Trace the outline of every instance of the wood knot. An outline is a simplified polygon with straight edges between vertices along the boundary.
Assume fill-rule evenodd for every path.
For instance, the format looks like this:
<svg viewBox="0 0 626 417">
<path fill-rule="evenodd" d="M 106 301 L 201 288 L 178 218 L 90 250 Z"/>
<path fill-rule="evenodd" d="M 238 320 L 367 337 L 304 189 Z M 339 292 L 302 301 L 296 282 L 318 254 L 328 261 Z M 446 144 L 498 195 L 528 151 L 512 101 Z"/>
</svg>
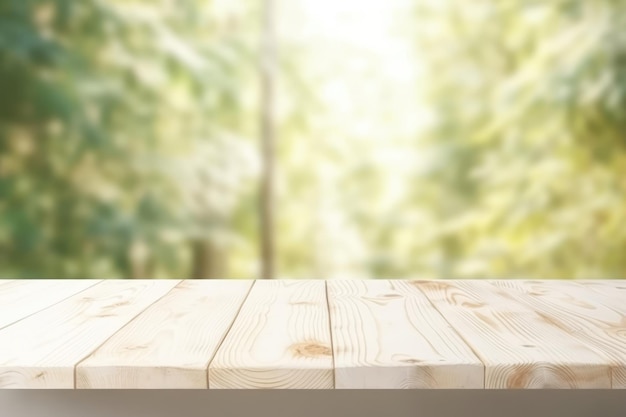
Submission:
<svg viewBox="0 0 626 417">
<path fill-rule="evenodd" d="M 123 301 L 117 302 L 106 307 L 107 308 L 115 308 L 125 306 L 130 304 L 130 301 L 128 300 Z"/>
<path fill-rule="evenodd" d="M 145 345 L 130 345 L 132 346 L 127 346 L 122 349 L 126 350 L 138 350 L 147 349 L 147 346 Z"/>
<path fill-rule="evenodd" d="M 459 304 L 463 307 L 472 308 L 481 308 L 485 306 L 485 303 L 477 302 L 464 301 Z"/>
<path fill-rule="evenodd" d="M 327 346 L 321 344 L 317 342 L 304 342 L 291 345 L 290 350 L 293 355 L 299 357 L 303 357 L 312 358 L 322 356 L 331 356 L 331 349 Z"/>
<path fill-rule="evenodd" d="M 409 358 L 407 359 L 400 359 L 400 362 L 411 364 L 415 364 L 423 362 L 424 361 L 417 359 L 413 358 Z"/>
</svg>

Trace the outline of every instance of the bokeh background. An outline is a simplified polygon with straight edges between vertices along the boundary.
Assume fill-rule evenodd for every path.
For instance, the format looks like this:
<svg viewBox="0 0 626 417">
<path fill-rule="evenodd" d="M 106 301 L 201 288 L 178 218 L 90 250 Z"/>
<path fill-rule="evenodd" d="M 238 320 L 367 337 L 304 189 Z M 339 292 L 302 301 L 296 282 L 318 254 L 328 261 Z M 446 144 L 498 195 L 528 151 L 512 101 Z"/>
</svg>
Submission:
<svg viewBox="0 0 626 417">
<path fill-rule="evenodd" d="M 245 0 L 0 0 L 0 278 L 577 278 L 625 278 L 626 267 L 626 3 L 612 0 L 493 1 L 429 0 Z"/>
</svg>

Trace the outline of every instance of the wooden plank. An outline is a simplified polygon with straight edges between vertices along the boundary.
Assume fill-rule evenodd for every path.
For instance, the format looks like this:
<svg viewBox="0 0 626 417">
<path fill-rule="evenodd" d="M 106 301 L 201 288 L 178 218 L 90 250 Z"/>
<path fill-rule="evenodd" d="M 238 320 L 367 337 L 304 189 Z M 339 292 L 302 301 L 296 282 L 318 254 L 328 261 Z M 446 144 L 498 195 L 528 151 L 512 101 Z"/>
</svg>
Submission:
<svg viewBox="0 0 626 417">
<path fill-rule="evenodd" d="M 208 388 L 207 369 L 209 363 L 235 318 L 252 285 L 252 281 L 190 280 L 181 283 L 164 297 L 149 307 L 77 366 L 77 388 Z"/>
<path fill-rule="evenodd" d="M 626 308 L 626 280 L 580 280 L 575 282 L 591 289 L 595 292 L 609 298 L 612 299 L 611 304 L 616 307 L 621 307 Z"/>
<path fill-rule="evenodd" d="M 441 281 L 413 281 L 416 286 L 425 293 L 435 306 L 470 345 L 486 366 L 485 388 L 611 388 L 610 364 L 607 359 L 571 335 L 504 292 L 497 292 L 495 287 L 489 282 L 445 280 Z"/>
<path fill-rule="evenodd" d="M 171 290 L 180 281 L 152 280 L 104 280 L 98 284 L 51 307 L 30 316 L 12 325 L 0 330 L 0 388 L 74 388 L 74 366 L 93 351 L 108 338 L 148 306 Z"/>
<path fill-rule="evenodd" d="M 425 296 L 406 281 L 366 280 L 327 281 L 335 366 L 335 387 L 352 389 L 375 388 L 389 389 L 404 388 L 484 388 L 484 366 L 458 334 L 432 305 Z"/>
<path fill-rule="evenodd" d="M 566 292 L 572 296 L 586 300 L 590 300 L 626 314 L 626 281 L 622 281 L 621 285 L 617 280 L 603 282 L 598 280 L 594 282 L 577 280 L 512 280 L 487 280 L 492 283 L 501 288 L 510 288 L 513 290 L 519 291 L 522 287 L 527 289 L 531 295 L 540 295 L 547 291 L 557 288 Z M 533 286 L 532 291 L 525 288 L 529 285 Z M 524 284 L 520 286 L 515 283 Z"/>
<path fill-rule="evenodd" d="M 86 289 L 100 282 L 100 280 L 68 280 L 32 279 L 27 280 L 4 280 L 0 281 L 0 329 L 1 329 L 26 317 L 50 306 L 68 297 Z"/>
<path fill-rule="evenodd" d="M 496 281 L 492 283 L 531 307 L 540 315 L 602 353 L 608 358 L 611 364 L 612 388 L 626 388 L 626 314 L 623 312 L 626 306 L 622 304 L 611 308 L 610 298 L 596 295 L 583 285 L 573 282 L 563 281 L 559 282 L 547 281 Z"/>
<path fill-rule="evenodd" d="M 324 281 L 272 280 L 257 280 L 232 327 L 209 367 L 209 388 L 333 388 L 332 351 L 327 304 Z"/>
</svg>

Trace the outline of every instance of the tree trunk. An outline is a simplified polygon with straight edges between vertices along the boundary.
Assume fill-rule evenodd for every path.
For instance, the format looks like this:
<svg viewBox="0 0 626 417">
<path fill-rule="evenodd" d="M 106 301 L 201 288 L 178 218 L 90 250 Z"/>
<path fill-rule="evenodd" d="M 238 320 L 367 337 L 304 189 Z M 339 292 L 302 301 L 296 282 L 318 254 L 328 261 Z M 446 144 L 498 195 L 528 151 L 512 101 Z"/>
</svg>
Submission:
<svg viewBox="0 0 626 417">
<path fill-rule="evenodd" d="M 261 278 L 269 279 L 273 278 L 275 273 L 274 256 L 274 171 L 275 145 L 274 116 L 274 100 L 275 56 L 276 43 L 274 31 L 274 0 L 264 0 L 263 7 L 263 19 L 261 53 L 261 145 L 261 157 L 262 165 L 259 206 L 260 224 L 260 245 L 261 267 Z"/>
<path fill-rule="evenodd" d="M 128 255 L 129 261 L 130 273 L 129 275 L 131 279 L 147 279 L 152 278 L 154 270 L 154 264 L 148 247 L 142 240 L 134 240 L 130 246 Z"/>
<path fill-rule="evenodd" d="M 214 279 L 225 278 L 224 274 L 225 270 L 225 254 L 220 250 L 209 240 L 197 240 L 192 242 L 193 256 L 193 264 L 191 276 L 191 279 Z"/>
</svg>

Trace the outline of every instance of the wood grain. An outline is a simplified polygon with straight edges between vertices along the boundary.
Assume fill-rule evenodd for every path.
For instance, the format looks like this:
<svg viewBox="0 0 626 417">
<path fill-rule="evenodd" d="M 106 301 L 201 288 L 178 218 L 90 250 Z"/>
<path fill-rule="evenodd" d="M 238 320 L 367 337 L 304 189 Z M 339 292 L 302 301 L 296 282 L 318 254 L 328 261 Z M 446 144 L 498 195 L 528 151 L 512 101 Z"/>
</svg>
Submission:
<svg viewBox="0 0 626 417">
<path fill-rule="evenodd" d="M 585 286 L 575 282 L 565 281 L 560 282 L 540 281 L 509 281 L 493 281 L 491 283 L 532 308 L 543 317 L 603 354 L 611 362 L 612 388 L 626 388 L 626 325 L 625 302 L 619 303 L 612 302 L 612 298 L 590 292 Z"/>
<path fill-rule="evenodd" d="M 92 352 L 109 337 L 147 307 L 172 289 L 180 281 L 152 280 L 105 280 L 59 303 L 0 330 L 0 388 L 75 388 L 74 368 L 77 363 Z"/>
<path fill-rule="evenodd" d="M 498 291 L 490 282 L 445 280 L 441 281 L 414 281 L 414 285 L 425 293 L 435 306 L 471 346 L 486 366 L 485 388 L 611 388 L 610 364 L 606 358 L 552 322 L 516 300 L 514 296 Z"/>
<path fill-rule="evenodd" d="M 583 280 L 575 282 L 584 286 L 593 291 L 588 295 L 592 297 L 594 293 L 600 294 L 612 300 L 611 303 L 614 307 L 621 307 L 625 309 L 621 311 L 626 312 L 626 280 Z"/>
<path fill-rule="evenodd" d="M 99 280 L 62 280 L 36 279 L 31 279 L 27 280 L 0 280 L 0 329 L 18 321 L 32 314 L 42 310 L 70 296 L 78 293 L 100 282 Z"/>
<path fill-rule="evenodd" d="M 626 280 L 566 281 L 443 280 L 435 281 L 369 280 L 171 280 L 0 280 L 0 388 L 438 388 L 626 388 Z"/>
<path fill-rule="evenodd" d="M 149 307 L 77 366 L 77 388 L 208 388 L 207 369 L 209 363 L 235 318 L 252 285 L 252 281 L 195 280 L 182 282 L 164 297 Z"/>
<path fill-rule="evenodd" d="M 425 296 L 406 281 L 360 280 L 344 280 L 327 282 L 334 352 L 336 388 L 484 388 L 484 366 L 458 334 L 431 304 Z"/>
<path fill-rule="evenodd" d="M 257 280 L 232 327 L 209 367 L 209 388 L 300 388 L 304 389 L 333 388 L 332 349 L 325 286 L 324 281 L 266 280 Z"/>
</svg>

